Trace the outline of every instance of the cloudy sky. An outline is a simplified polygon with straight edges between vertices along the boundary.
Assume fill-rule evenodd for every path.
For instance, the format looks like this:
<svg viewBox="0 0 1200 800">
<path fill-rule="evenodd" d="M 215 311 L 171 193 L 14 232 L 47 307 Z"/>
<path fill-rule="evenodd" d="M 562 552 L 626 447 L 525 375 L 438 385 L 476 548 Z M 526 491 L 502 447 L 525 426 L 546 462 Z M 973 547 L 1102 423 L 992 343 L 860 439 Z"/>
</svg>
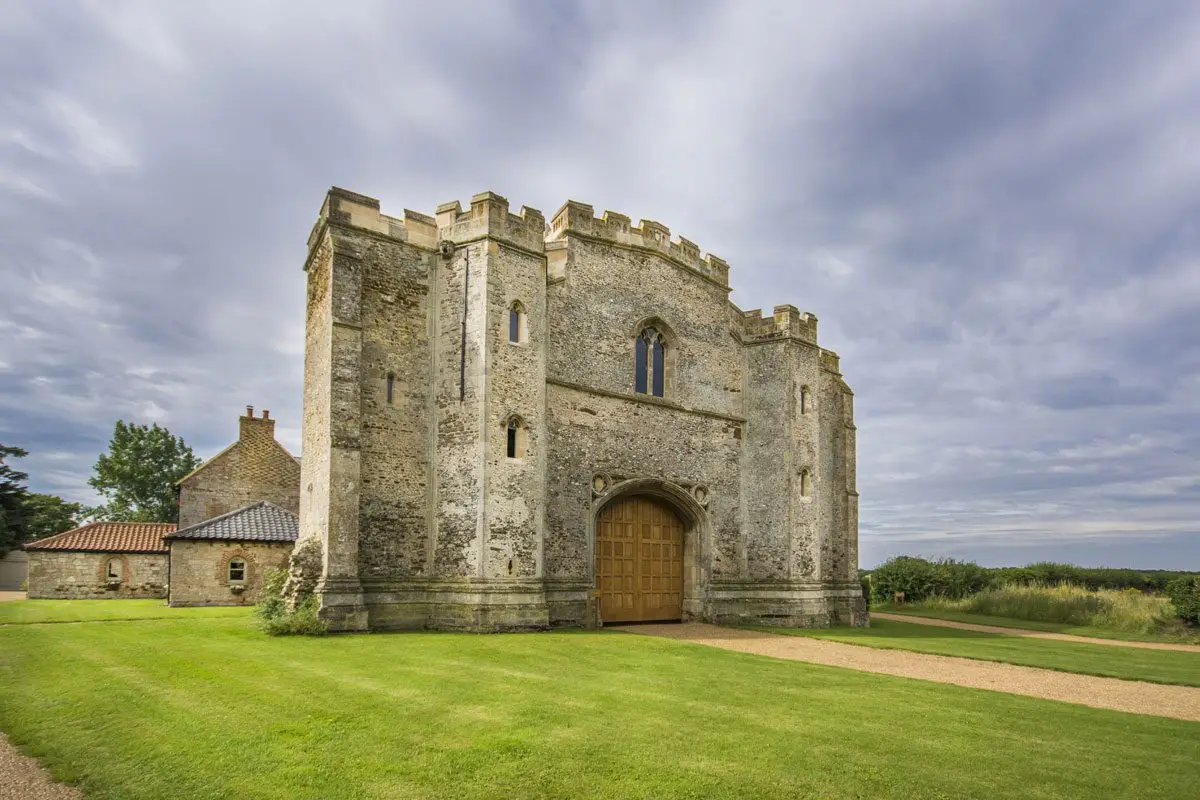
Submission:
<svg viewBox="0 0 1200 800">
<path fill-rule="evenodd" d="M 567 197 L 662 223 L 730 262 L 734 301 L 746 309 L 790 302 L 819 316 L 824 344 L 838 351 L 857 398 L 863 565 L 900 553 L 969 557 L 993 565 L 1055 558 L 1079 563 L 1200 569 L 1200 5 L 1193 2 L 895 2 L 425 2 L 0 2 L 0 442 L 26 447 L 32 489 L 92 501 L 85 481 L 117 418 L 163 423 L 207 457 L 232 440 L 242 405 L 271 408 L 282 442 L 298 452 L 305 240 L 326 189 L 335 184 L 380 198 L 385 211 L 425 210 L 488 188 L 551 215 Z"/>
</svg>

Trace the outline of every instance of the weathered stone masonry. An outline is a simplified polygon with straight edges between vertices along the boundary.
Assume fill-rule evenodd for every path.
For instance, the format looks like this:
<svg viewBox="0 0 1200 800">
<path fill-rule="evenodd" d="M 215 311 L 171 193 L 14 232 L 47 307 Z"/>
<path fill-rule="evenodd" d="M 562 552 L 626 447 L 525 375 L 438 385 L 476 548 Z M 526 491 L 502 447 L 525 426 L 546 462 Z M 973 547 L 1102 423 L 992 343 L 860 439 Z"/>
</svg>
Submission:
<svg viewBox="0 0 1200 800">
<path fill-rule="evenodd" d="M 168 566 L 166 550 L 161 553 L 37 551 L 29 552 L 28 598 L 35 599 L 162 598 L 166 596 Z M 108 562 L 114 559 L 121 561 L 120 579 L 110 581 L 107 577 Z"/>
<path fill-rule="evenodd" d="M 782 305 L 770 316 L 739 310 L 729 300 L 728 265 L 657 224 L 608 212 L 597 220 L 590 206 L 568 201 L 548 225 L 539 211 L 510 212 L 505 198 L 483 192 L 464 211 L 457 202 L 441 205 L 433 217 L 405 210 L 403 219 L 382 215 L 375 199 L 333 188 L 309 239 L 300 537 L 317 537 L 323 545 L 322 614 L 340 629 L 428 627 L 494 631 L 585 623 L 594 609 L 595 516 L 605 505 L 636 493 L 667 502 L 683 523 L 683 617 L 695 619 L 809 625 L 866 622 L 857 579 L 857 500 L 851 391 L 841 377 L 837 355 L 818 346 L 816 317 Z M 638 394 L 634 382 L 634 340 L 651 325 L 666 343 L 665 396 Z M 525 335 L 518 344 L 508 341 L 509 310 L 516 301 L 525 314 Z M 506 434 L 510 421 L 521 427 L 525 452 L 508 458 Z"/>
</svg>

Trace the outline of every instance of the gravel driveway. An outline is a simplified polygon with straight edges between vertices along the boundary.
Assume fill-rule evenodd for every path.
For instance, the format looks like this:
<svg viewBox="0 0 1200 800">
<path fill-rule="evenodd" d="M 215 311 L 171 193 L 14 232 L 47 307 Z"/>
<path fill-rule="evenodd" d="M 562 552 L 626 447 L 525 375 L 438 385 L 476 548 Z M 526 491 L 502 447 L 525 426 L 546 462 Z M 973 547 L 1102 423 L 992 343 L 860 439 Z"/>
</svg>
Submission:
<svg viewBox="0 0 1200 800">
<path fill-rule="evenodd" d="M 647 624 L 614 627 L 633 634 L 657 636 L 741 652 L 1016 694 L 1121 711 L 1200 721 L 1200 688 L 1159 684 L 1074 674 L 994 662 L 851 645 L 800 636 L 791 636 L 727 628 L 701 623 Z"/>
<path fill-rule="evenodd" d="M 1001 634 L 1020 637 L 1048 639 L 1081 643 L 1145 649 L 1169 650 L 1200 653 L 1200 646 L 1181 643 L 1147 642 L 1106 639 L 1065 634 L 960 622 L 912 615 L 877 612 L 872 612 L 870 617 L 881 619 L 925 625 Z"/>
<path fill-rule="evenodd" d="M 21 753 L 15 746 L 10 743 L 4 733 L 0 732 L 0 800 L 82 800 L 83 796 L 77 789 L 55 782 L 48 772 L 41 768 L 37 761 Z"/>
</svg>

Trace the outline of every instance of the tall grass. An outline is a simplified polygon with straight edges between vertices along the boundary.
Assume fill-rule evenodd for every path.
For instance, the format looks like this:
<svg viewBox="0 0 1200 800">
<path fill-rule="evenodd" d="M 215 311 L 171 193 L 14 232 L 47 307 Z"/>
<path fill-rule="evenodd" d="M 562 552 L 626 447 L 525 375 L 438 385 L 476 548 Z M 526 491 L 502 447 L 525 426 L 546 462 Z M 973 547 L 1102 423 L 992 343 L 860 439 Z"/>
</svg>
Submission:
<svg viewBox="0 0 1200 800">
<path fill-rule="evenodd" d="M 1145 594 L 1135 589 L 1092 591 L 1076 585 L 1064 583 L 1052 586 L 1009 584 L 986 589 L 962 599 L 930 598 L 920 604 L 923 608 L 971 613 L 991 616 L 1101 628 L 1130 633 L 1157 633 L 1172 625 L 1173 609 L 1169 600 L 1163 596 Z"/>
</svg>

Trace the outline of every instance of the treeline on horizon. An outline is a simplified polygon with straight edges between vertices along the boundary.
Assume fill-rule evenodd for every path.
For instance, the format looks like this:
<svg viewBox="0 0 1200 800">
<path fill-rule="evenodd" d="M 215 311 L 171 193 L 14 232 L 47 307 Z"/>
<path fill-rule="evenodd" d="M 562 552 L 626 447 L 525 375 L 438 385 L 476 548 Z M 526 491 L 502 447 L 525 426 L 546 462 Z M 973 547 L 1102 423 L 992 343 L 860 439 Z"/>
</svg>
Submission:
<svg viewBox="0 0 1200 800">
<path fill-rule="evenodd" d="M 897 556 L 870 570 L 859 570 L 866 590 L 868 583 L 876 598 L 889 601 L 897 592 L 903 592 L 907 603 L 935 597 L 960 599 L 987 589 L 1010 585 L 1035 586 L 1054 586 L 1065 583 L 1093 590 L 1109 589 L 1114 590 L 1134 589 L 1148 593 L 1162 594 L 1169 583 L 1177 579 L 1198 576 L 1200 572 L 1099 567 L 1087 567 L 1051 562 L 1039 562 L 1020 567 L 984 567 L 972 562 L 947 558 L 934 560 L 913 556 Z"/>
</svg>

